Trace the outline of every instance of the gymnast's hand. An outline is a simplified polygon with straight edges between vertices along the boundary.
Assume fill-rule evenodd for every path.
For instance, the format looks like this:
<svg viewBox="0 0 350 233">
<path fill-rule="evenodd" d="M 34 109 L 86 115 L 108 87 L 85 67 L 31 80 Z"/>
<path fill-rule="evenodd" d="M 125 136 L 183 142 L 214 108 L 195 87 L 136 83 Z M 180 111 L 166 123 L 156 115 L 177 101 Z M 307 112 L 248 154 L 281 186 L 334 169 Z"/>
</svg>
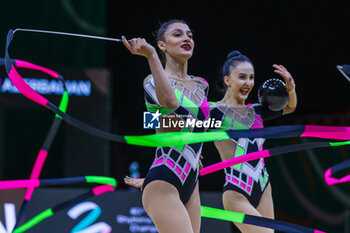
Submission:
<svg viewBox="0 0 350 233">
<path fill-rule="evenodd" d="M 144 38 L 134 38 L 129 41 L 131 42 L 128 42 L 126 38 L 123 36 L 122 35 L 122 40 L 124 45 L 132 54 L 137 55 L 143 56 L 147 58 L 148 58 L 155 53 L 156 53 L 156 51 L 154 47 L 148 43 L 146 41 Z"/>
<path fill-rule="evenodd" d="M 283 65 L 278 65 L 274 64 L 273 66 L 276 70 L 274 72 L 279 74 L 284 80 L 286 84 L 286 89 L 287 87 L 288 92 L 290 92 L 294 91 L 295 85 L 295 84 L 294 80 L 292 76 L 288 71 Z"/>
<path fill-rule="evenodd" d="M 294 80 L 292 76 L 288 71 L 283 65 L 278 65 L 274 64 L 273 66 L 275 69 L 275 71 L 274 72 L 280 75 L 284 80 L 286 84 L 286 88 L 288 91 L 289 97 L 289 101 L 285 108 L 284 109 L 284 114 L 289 114 L 295 111 L 297 104 L 297 98 L 295 90 L 295 84 Z"/>
<path fill-rule="evenodd" d="M 140 188 L 141 192 L 142 190 L 143 184 L 144 182 L 144 178 L 131 178 L 127 176 L 126 175 L 126 179 L 125 177 L 124 180 L 125 184 L 138 188 Z"/>
</svg>

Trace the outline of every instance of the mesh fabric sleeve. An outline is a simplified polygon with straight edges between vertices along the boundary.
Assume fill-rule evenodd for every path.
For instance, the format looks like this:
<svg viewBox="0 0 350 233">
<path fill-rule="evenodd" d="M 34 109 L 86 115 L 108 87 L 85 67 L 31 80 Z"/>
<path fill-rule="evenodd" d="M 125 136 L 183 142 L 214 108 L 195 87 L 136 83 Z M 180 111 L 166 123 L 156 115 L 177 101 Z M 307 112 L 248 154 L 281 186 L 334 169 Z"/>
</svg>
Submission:
<svg viewBox="0 0 350 233">
<path fill-rule="evenodd" d="M 158 110 L 160 110 L 163 108 L 160 104 L 157 97 L 155 88 L 154 81 L 152 75 L 148 75 L 145 79 L 143 85 L 144 89 L 144 93 L 145 103 L 148 111 L 155 112 Z"/>
<path fill-rule="evenodd" d="M 202 81 L 203 85 L 203 89 L 206 96 L 208 96 L 209 89 L 209 85 L 207 81 L 203 78 L 198 76 L 197 78 L 198 78 Z"/>
</svg>

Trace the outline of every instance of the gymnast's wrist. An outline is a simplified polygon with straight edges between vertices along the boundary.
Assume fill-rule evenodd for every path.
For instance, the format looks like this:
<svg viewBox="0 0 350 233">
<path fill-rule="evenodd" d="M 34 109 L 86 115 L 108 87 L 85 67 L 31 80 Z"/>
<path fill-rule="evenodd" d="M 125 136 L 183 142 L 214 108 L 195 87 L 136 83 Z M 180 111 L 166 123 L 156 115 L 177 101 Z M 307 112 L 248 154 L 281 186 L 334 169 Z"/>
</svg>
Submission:
<svg viewBox="0 0 350 233">
<path fill-rule="evenodd" d="M 293 85 L 292 89 L 287 89 L 289 95 L 290 94 L 292 93 L 295 92 L 295 88 L 296 86 L 294 82 Z"/>
<path fill-rule="evenodd" d="M 158 58 L 159 59 L 158 55 L 155 49 L 154 49 L 148 53 L 147 54 L 145 57 L 149 60 L 153 59 L 157 59 Z"/>
</svg>

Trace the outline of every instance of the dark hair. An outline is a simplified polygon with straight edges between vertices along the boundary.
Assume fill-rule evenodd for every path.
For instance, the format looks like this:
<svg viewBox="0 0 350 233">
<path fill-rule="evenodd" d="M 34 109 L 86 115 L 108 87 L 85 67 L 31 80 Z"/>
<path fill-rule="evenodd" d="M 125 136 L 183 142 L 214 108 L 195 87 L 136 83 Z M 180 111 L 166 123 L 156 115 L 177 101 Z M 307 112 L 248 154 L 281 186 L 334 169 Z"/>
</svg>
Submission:
<svg viewBox="0 0 350 233">
<path fill-rule="evenodd" d="M 242 54 L 237 50 L 234 50 L 227 55 L 227 58 L 222 68 L 220 81 L 217 83 L 218 85 L 219 90 L 222 92 L 226 91 L 227 87 L 223 79 L 225 76 L 229 76 L 231 72 L 231 69 L 235 68 L 239 63 L 243 62 L 247 62 L 253 65 L 253 64 L 249 58 Z"/>
<path fill-rule="evenodd" d="M 155 42 L 157 43 L 159 41 L 163 41 L 165 40 L 164 35 L 164 33 L 168 30 L 169 26 L 175 23 L 182 23 L 188 25 L 184 20 L 175 19 L 171 19 L 171 20 L 166 21 L 162 23 L 160 23 L 160 27 L 155 31 L 152 33 L 155 38 Z M 165 55 L 156 45 L 157 50 L 159 51 L 160 57 L 162 62 L 165 63 L 166 59 Z"/>
</svg>

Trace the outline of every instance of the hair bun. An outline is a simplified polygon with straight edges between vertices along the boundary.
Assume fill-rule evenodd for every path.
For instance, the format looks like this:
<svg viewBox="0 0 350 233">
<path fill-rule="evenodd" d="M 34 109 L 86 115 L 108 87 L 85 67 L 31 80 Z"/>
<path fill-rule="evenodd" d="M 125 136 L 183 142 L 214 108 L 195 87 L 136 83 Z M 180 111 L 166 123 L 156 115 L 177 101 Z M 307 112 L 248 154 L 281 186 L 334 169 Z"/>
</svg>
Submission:
<svg viewBox="0 0 350 233">
<path fill-rule="evenodd" d="M 228 59 L 239 56 L 240 55 L 242 54 L 237 50 L 235 50 L 233 51 L 232 52 L 228 54 L 227 59 Z"/>
</svg>

